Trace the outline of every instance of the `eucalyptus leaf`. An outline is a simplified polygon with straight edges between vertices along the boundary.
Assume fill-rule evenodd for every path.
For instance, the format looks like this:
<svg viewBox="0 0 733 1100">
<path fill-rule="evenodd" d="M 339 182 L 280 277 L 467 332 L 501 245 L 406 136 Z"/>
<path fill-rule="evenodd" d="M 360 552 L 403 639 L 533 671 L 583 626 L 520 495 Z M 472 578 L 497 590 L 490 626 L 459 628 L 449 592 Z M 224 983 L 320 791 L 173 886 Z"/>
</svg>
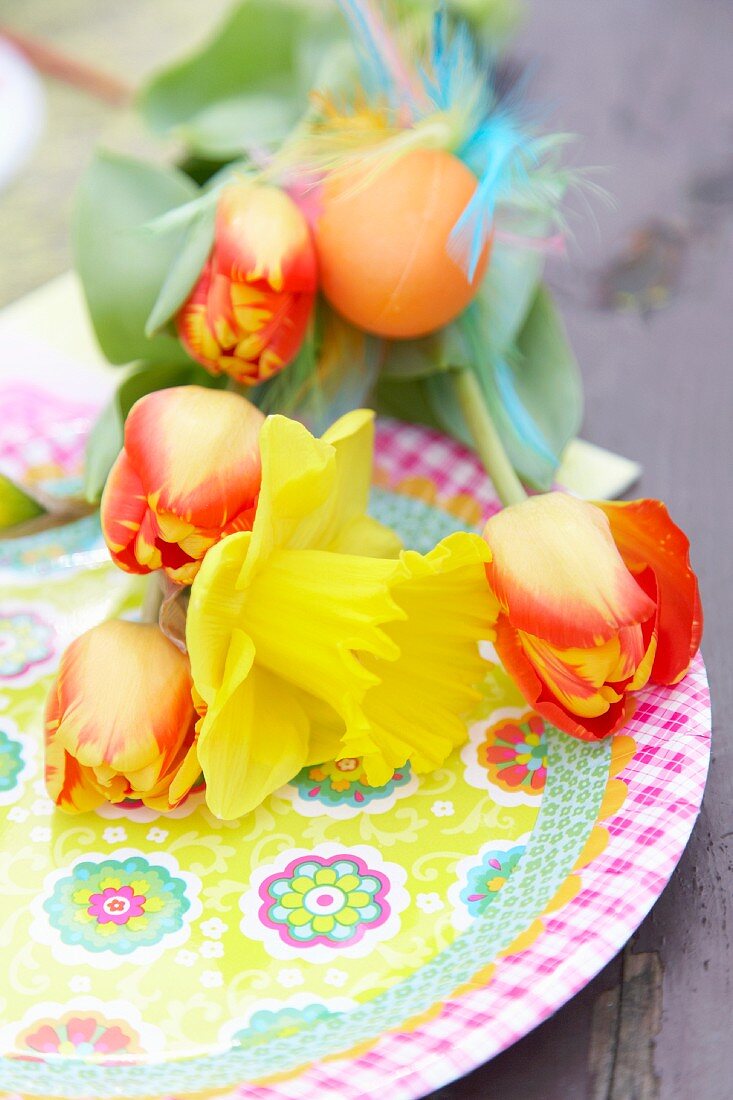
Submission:
<svg viewBox="0 0 733 1100">
<path fill-rule="evenodd" d="M 436 333 L 419 339 L 390 341 L 385 344 L 384 360 L 381 370 L 384 377 L 399 379 L 421 378 L 457 367 L 468 367 L 470 363 L 470 354 L 459 325 L 451 324 Z"/>
<path fill-rule="evenodd" d="M 182 172 L 105 152 L 97 155 L 82 180 L 77 197 L 74 226 L 75 258 L 94 329 L 103 352 L 112 363 L 125 364 L 138 359 L 190 364 L 191 360 L 175 337 L 161 333 L 150 339 L 145 336 L 145 326 L 178 253 L 182 234 L 157 235 L 141 228 L 167 211 L 193 200 L 200 192 Z"/>
<path fill-rule="evenodd" d="M 197 211 L 185 233 L 182 245 L 168 272 L 146 323 L 145 330 L 147 336 L 151 337 L 170 321 L 179 310 L 190 294 L 207 260 L 213 244 L 214 236 L 216 208 L 213 206 Z"/>
<path fill-rule="evenodd" d="M 241 154 L 242 150 L 281 141 L 290 131 L 302 115 L 306 105 L 305 100 L 293 94 L 251 92 L 231 97 L 209 105 L 178 125 L 176 133 L 189 149 L 195 150 L 199 156 L 222 161 Z"/>
<path fill-rule="evenodd" d="M 305 108 L 305 90 L 300 73 L 299 50 L 312 16 L 307 5 L 290 0 L 244 0 L 234 8 L 209 41 L 198 52 L 160 72 L 144 86 L 138 99 L 138 106 L 148 126 L 157 134 L 182 137 L 194 152 L 210 156 L 213 148 L 221 156 L 238 152 L 263 140 L 263 126 L 257 110 L 246 110 L 246 97 L 253 96 L 260 100 L 271 96 L 280 104 L 280 125 L 285 118 L 287 100 L 292 102 L 292 118 L 296 120 Z M 244 108 L 238 116 L 232 105 L 237 101 Z"/>
<path fill-rule="evenodd" d="M 148 393 L 176 386 L 193 384 L 213 388 L 222 388 L 227 383 L 225 378 L 212 376 L 196 364 L 189 365 L 171 364 L 146 364 L 134 367 L 121 382 L 111 401 L 105 408 L 93 427 L 87 444 L 84 487 L 86 499 L 91 502 L 99 501 L 110 470 L 123 445 L 125 420 L 134 403 Z"/>
<path fill-rule="evenodd" d="M 517 357 L 514 373 L 517 392 L 554 452 L 559 455 L 579 431 L 583 417 L 583 398 L 582 381 L 576 358 L 569 343 L 564 325 L 547 288 L 541 284 L 537 290 L 531 307 L 516 343 Z"/>
<path fill-rule="evenodd" d="M 513 346 L 503 355 L 493 351 L 482 326 L 481 314 L 473 313 L 469 319 L 477 322 L 472 330 L 464 326 L 471 349 L 472 368 L 478 377 L 487 407 L 514 467 L 525 482 L 539 489 L 549 489 L 564 449 L 577 434 L 582 418 L 582 387 L 578 368 L 559 317 L 546 288 L 541 285 L 536 289 L 529 309 Z M 379 412 L 442 430 L 470 447 L 473 443 L 457 399 L 451 371 L 443 371 L 420 377 L 383 375 L 376 390 Z"/>
<path fill-rule="evenodd" d="M 488 347 L 495 353 L 503 354 L 512 345 L 524 322 L 534 297 L 544 266 L 544 256 L 538 251 L 497 242 L 493 248 L 488 268 L 476 300 L 476 307 L 481 313 L 483 335 Z"/>
</svg>

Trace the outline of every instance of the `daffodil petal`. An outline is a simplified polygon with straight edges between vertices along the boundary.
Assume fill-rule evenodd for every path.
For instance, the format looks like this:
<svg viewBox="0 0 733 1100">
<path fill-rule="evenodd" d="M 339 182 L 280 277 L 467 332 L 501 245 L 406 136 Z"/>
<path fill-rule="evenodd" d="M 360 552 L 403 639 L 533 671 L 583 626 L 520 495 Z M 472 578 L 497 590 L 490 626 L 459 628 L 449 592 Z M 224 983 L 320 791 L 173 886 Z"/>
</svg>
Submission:
<svg viewBox="0 0 733 1100">
<path fill-rule="evenodd" d="M 400 653 L 397 659 L 386 661 L 364 654 L 361 662 L 379 679 L 366 695 L 361 708 L 369 723 L 367 731 L 348 728 L 344 736 L 340 756 L 362 756 L 368 781 L 376 785 L 389 781 L 394 770 L 409 760 L 417 772 L 438 768 L 453 748 L 466 739 L 466 722 L 479 699 L 479 689 L 488 668 L 479 651 L 479 642 L 492 639 L 497 608 L 486 585 L 484 565 L 490 554 L 484 542 L 476 535 L 457 533 L 442 541 L 428 556 L 405 552 L 390 590 L 404 617 L 384 627 Z"/>
<path fill-rule="evenodd" d="M 308 742 L 308 721 L 296 694 L 288 690 L 287 685 L 260 668 L 253 668 L 245 680 L 208 710 L 201 723 L 198 744 L 198 756 L 207 784 L 207 803 L 214 814 L 225 821 L 235 819 L 254 809 L 269 795 L 290 780 L 305 764 Z"/>
</svg>

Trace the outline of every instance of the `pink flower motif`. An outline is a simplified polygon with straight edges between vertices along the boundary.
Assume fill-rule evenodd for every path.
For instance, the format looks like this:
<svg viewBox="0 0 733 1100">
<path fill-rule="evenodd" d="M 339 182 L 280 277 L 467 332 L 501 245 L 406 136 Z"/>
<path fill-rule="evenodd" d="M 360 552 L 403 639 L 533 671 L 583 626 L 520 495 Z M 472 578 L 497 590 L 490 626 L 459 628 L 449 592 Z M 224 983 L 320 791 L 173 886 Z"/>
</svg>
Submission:
<svg viewBox="0 0 733 1100">
<path fill-rule="evenodd" d="M 531 794 L 541 794 L 546 782 L 547 768 L 547 748 L 544 722 L 539 716 L 529 713 L 517 720 L 503 720 L 487 729 L 484 740 L 478 748 L 478 761 L 488 772 L 490 780 L 507 791 L 523 790 Z"/>
<path fill-rule="evenodd" d="M 116 1064 L 106 1056 L 129 1052 L 135 1044 L 134 1032 L 127 1033 L 117 1024 L 100 1017 L 88 1016 L 78 1016 L 71 1014 L 58 1021 L 44 1022 L 22 1039 L 22 1045 L 34 1054 L 19 1055 L 24 1061 L 43 1061 L 46 1057 L 59 1055 L 103 1060 L 108 1065 Z"/>
<path fill-rule="evenodd" d="M 146 899 L 144 895 L 135 895 L 131 886 L 126 885 L 119 887 L 108 887 L 101 893 L 92 894 L 87 912 L 96 919 L 99 924 L 113 923 L 117 925 L 124 925 L 134 917 L 143 916 Z"/>
</svg>

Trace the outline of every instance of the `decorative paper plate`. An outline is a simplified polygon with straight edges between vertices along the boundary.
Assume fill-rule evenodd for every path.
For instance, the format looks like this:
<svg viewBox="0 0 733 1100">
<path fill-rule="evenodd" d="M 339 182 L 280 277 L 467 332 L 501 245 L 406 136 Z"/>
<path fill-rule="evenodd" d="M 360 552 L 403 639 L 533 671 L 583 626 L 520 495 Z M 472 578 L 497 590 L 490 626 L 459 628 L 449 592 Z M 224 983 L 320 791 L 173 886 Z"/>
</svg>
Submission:
<svg viewBox="0 0 733 1100">
<path fill-rule="evenodd" d="M 532 715 L 498 667 L 488 675 L 482 712 L 466 744 L 441 771 L 419 781 L 406 766 L 380 790 L 363 786 L 359 759 L 307 769 L 253 814 L 233 825 L 216 821 L 196 794 L 170 817 L 131 804 L 72 819 L 53 809 L 42 779 L 42 707 L 60 651 L 71 638 L 105 616 L 135 613 L 138 585 L 108 565 L 94 518 L 0 548 L 0 944 L 2 948 L 0 1087 L 32 1095 L 70 1097 L 227 1095 L 241 1097 L 417 1097 L 471 1069 L 535 1027 L 592 977 L 627 939 L 663 888 L 686 842 L 701 800 L 709 752 L 708 692 L 701 661 L 677 689 L 647 691 L 627 735 L 593 747 L 565 736 Z M 373 512 L 398 528 L 408 544 L 424 551 L 450 530 L 474 527 L 494 505 L 485 479 L 469 453 L 433 433 L 385 421 L 379 429 Z M 66 471 L 76 462 L 82 411 L 34 399 L 29 418 L 22 390 L 16 392 L 12 439 L 0 451 L 5 469 L 29 464 L 45 476 Z"/>
</svg>

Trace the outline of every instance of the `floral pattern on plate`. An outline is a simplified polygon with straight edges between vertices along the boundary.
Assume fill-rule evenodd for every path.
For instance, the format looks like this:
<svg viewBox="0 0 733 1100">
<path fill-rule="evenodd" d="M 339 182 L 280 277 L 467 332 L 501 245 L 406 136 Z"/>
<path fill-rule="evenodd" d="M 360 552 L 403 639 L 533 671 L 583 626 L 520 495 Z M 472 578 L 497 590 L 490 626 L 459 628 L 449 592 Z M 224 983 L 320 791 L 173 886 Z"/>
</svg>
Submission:
<svg viewBox="0 0 733 1100">
<path fill-rule="evenodd" d="M 94 997 L 77 997 L 65 1004 L 54 1002 L 40 1003 L 28 1012 L 20 1024 L 4 1026 L 0 1031 L 0 1046 L 12 1058 L 27 1061 L 55 1063 L 58 1058 L 81 1060 L 106 1065 L 124 1064 L 127 1056 L 160 1050 L 163 1036 L 156 1026 L 143 1022 L 139 1012 L 132 1004 L 119 1000 L 104 1002 Z"/>
<path fill-rule="evenodd" d="M 545 787 L 547 772 L 547 728 L 543 720 L 532 712 L 507 708 L 494 713 L 492 723 L 477 723 L 471 728 L 469 741 L 461 749 L 461 757 L 465 765 L 465 779 L 471 786 L 490 791 L 497 802 L 504 805 L 538 805 Z"/>
<path fill-rule="evenodd" d="M 449 889 L 448 896 L 453 908 L 453 922 L 459 929 L 464 929 L 475 919 L 485 913 L 518 865 L 525 851 L 527 838 L 522 838 L 517 842 L 492 841 L 482 847 L 477 855 L 459 861 L 456 867 L 456 880 Z"/>
<path fill-rule="evenodd" d="M 319 962 L 332 960 L 339 951 L 356 956 L 368 955 L 375 942 L 393 936 L 399 924 L 399 913 L 410 901 L 404 887 L 406 875 L 402 868 L 385 861 L 375 849 L 359 846 L 347 851 L 327 842 L 310 852 L 300 850 L 288 861 L 258 869 L 252 877 L 252 885 L 240 902 L 244 915 L 241 928 L 246 934 L 265 940 L 273 956 Z"/>
<path fill-rule="evenodd" d="M 362 813 L 381 813 L 390 810 L 398 799 L 412 793 L 417 787 L 417 779 L 412 776 L 409 764 L 396 770 L 391 780 L 381 787 L 369 786 L 366 782 L 361 758 L 345 758 L 337 761 L 330 761 L 305 768 L 279 793 L 290 800 L 296 810 L 306 816 L 321 816 L 325 813 L 338 818 L 354 817 Z"/>
<path fill-rule="evenodd" d="M 7 686 L 25 685 L 39 678 L 47 672 L 55 656 L 56 647 L 55 643 L 56 633 L 53 625 L 40 614 L 37 608 L 11 607 L 0 604 L 0 685 Z"/>
<path fill-rule="evenodd" d="M 96 966 L 112 967 L 127 960 L 139 962 L 150 961 L 170 946 L 178 946 L 188 938 L 190 921 L 200 914 L 199 880 L 190 873 L 181 871 L 172 857 L 161 853 L 149 859 L 138 852 L 130 850 L 113 853 L 107 857 L 94 854 L 81 858 L 68 870 L 54 873 L 50 878 L 47 897 L 37 899 L 34 930 L 40 939 L 54 947 L 54 958 L 63 963 L 89 962 Z"/>
</svg>

